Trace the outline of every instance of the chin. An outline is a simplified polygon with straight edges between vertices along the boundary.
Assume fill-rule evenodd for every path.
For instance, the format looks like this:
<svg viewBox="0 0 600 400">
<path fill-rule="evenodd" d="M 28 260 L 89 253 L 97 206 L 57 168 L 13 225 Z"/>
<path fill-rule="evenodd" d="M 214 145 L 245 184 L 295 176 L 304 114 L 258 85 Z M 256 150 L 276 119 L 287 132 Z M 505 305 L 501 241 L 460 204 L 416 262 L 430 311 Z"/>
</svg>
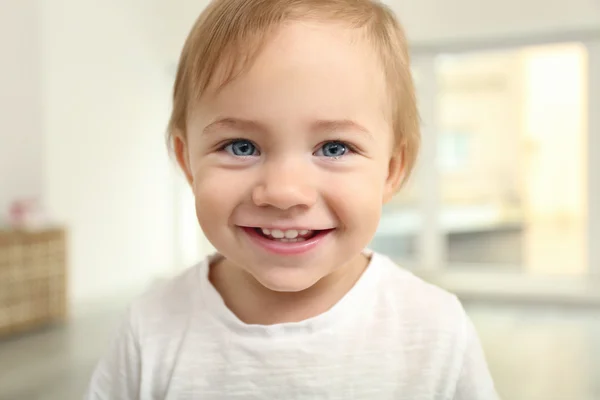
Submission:
<svg viewBox="0 0 600 400">
<path fill-rule="evenodd" d="M 266 274 L 264 273 L 251 273 L 252 276 L 264 287 L 270 291 L 284 293 L 292 293 L 301 292 L 310 288 L 316 284 L 324 276 L 318 276 L 310 275 L 303 271 L 292 272 L 288 270 L 280 271 L 275 271 L 280 268 L 275 268 Z"/>
</svg>

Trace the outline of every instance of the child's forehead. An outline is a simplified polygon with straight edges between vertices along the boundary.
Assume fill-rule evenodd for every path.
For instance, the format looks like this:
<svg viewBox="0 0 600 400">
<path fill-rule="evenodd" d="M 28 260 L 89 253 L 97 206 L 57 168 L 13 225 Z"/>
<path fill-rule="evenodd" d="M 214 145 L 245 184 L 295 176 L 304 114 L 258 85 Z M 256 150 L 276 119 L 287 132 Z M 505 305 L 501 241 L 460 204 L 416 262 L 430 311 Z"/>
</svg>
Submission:
<svg viewBox="0 0 600 400">
<path fill-rule="evenodd" d="M 324 20 L 289 20 L 266 32 L 249 32 L 246 40 L 227 43 L 220 49 L 214 49 L 221 54 L 213 67 L 208 70 L 198 62 L 190 72 L 194 75 L 208 75 L 207 87 L 196 88 L 195 92 L 217 92 L 235 80 L 246 75 L 249 71 L 270 71 L 275 64 L 280 65 L 291 60 L 297 64 L 323 66 L 336 61 L 330 56 L 335 55 L 341 63 L 345 61 L 359 67 L 377 65 L 376 71 L 383 73 L 384 68 L 372 42 L 362 28 L 352 28 L 339 22 Z"/>
<path fill-rule="evenodd" d="M 288 132 L 313 132 L 312 126 L 326 127 L 331 131 L 342 131 L 345 127 L 349 131 L 386 132 L 391 129 L 391 115 L 384 71 L 365 45 L 356 44 L 355 33 L 333 26 L 299 24 L 284 28 L 266 44 L 251 66 L 221 87 L 214 87 L 203 95 L 194 108 L 196 130 L 203 130 L 215 120 L 223 119 L 232 122 L 226 126 L 232 131 L 245 131 L 237 121 L 253 121 L 266 128 L 248 130 L 253 131 Z"/>
<path fill-rule="evenodd" d="M 381 60 L 377 55 L 369 41 L 359 29 L 351 28 L 339 23 L 331 22 L 301 20 L 287 22 L 263 38 L 254 51 L 233 44 L 225 50 L 221 59 L 213 72 L 208 85 L 195 100 L 226 96 L 229 93 L 239 91 L 244 95 L 252 96 L 269 87 L 277 85 L 283 90 L 287 88 L 294 89 L 293 80 L 316 81 L 320 79 L 324 91 L 345 89 L 334 85 L 342 79 L 346 80 L 345 85 L 354 86 L 369 79 L 374 87 L 384 87 L 385 73 Z"/>
</svg>

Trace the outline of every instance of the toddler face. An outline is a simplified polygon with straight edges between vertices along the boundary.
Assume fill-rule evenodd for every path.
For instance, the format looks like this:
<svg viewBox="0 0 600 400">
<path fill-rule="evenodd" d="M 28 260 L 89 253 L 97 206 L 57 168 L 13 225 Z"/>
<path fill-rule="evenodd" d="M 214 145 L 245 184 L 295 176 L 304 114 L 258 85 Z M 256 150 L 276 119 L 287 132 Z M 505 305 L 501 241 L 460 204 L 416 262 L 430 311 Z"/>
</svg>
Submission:
<svg viewBox="0 0 600 400">
<path fill-rule="evenodd" d="M 373 49 L 357 32 L 333 23 L 293 22 L 281 27 L 264 48 L 250 69 L 220 90 L 206 94 L 190 112 L 186 144 L 182 151 L 187 161 L 185 167 L 195 195 L 198 220 L 207 238 L 226 259 L 248 272 L 266 288 L 276 291 L 300 291 L 308 288 L 324 277 L 357 260 L 374 235 L 380 216 L 382 204 L 394 191 L 399 175 L 399 156 L 392 157 L 393 137 L 383 69 Z"/>
</svg>

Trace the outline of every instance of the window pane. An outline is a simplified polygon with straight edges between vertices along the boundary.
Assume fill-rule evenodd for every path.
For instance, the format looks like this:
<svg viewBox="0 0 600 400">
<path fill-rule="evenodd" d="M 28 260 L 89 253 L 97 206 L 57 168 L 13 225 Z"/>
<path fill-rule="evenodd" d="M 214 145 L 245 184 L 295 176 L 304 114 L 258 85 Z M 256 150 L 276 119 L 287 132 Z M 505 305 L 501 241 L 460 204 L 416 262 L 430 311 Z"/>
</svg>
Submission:
<svg viewBox="0 0 600 400">
<path fill-rule="evenodd" d="M 575 275 L 585 272 L 585 164 L 587 60 L 585 46 L 578 44 L 561 44 L 504 51 L 439 56 L 436 68 L 439 82 L 439 124 L 440 130 L 438 159 L 442 177 L 442 224 L 448 247 L 448 263 L 449 267 L 468 266 L 517 270 L 529 273 Z"/>
</svg>

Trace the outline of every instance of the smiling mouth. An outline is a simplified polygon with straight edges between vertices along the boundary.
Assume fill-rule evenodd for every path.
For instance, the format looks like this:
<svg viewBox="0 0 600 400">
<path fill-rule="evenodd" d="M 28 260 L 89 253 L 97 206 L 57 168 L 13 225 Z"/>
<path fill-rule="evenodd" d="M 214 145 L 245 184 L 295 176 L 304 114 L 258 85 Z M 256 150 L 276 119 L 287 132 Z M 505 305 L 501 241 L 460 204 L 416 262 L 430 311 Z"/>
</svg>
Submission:
<svg viewBox="0 0 600 400">
<path fill-rule="evenodd" d="M 322 233 L 330 230 L 281 230 L 277 229 L 257 228 L 253 228 L 259 235 L 270 240 L 286 243 L 290 243 L 301 242 L 309 240 Z"/>
<path fill-rule="evenodd" d="M 278 255 L 291 256 L 303 254 L 313 251 L 324 242 L 336 228 L 320 230 L 296 229 L 284 229 L 249 227 L 240 227 L 251 241 L 260 248 L 270 253 Z"/>
</svg>

